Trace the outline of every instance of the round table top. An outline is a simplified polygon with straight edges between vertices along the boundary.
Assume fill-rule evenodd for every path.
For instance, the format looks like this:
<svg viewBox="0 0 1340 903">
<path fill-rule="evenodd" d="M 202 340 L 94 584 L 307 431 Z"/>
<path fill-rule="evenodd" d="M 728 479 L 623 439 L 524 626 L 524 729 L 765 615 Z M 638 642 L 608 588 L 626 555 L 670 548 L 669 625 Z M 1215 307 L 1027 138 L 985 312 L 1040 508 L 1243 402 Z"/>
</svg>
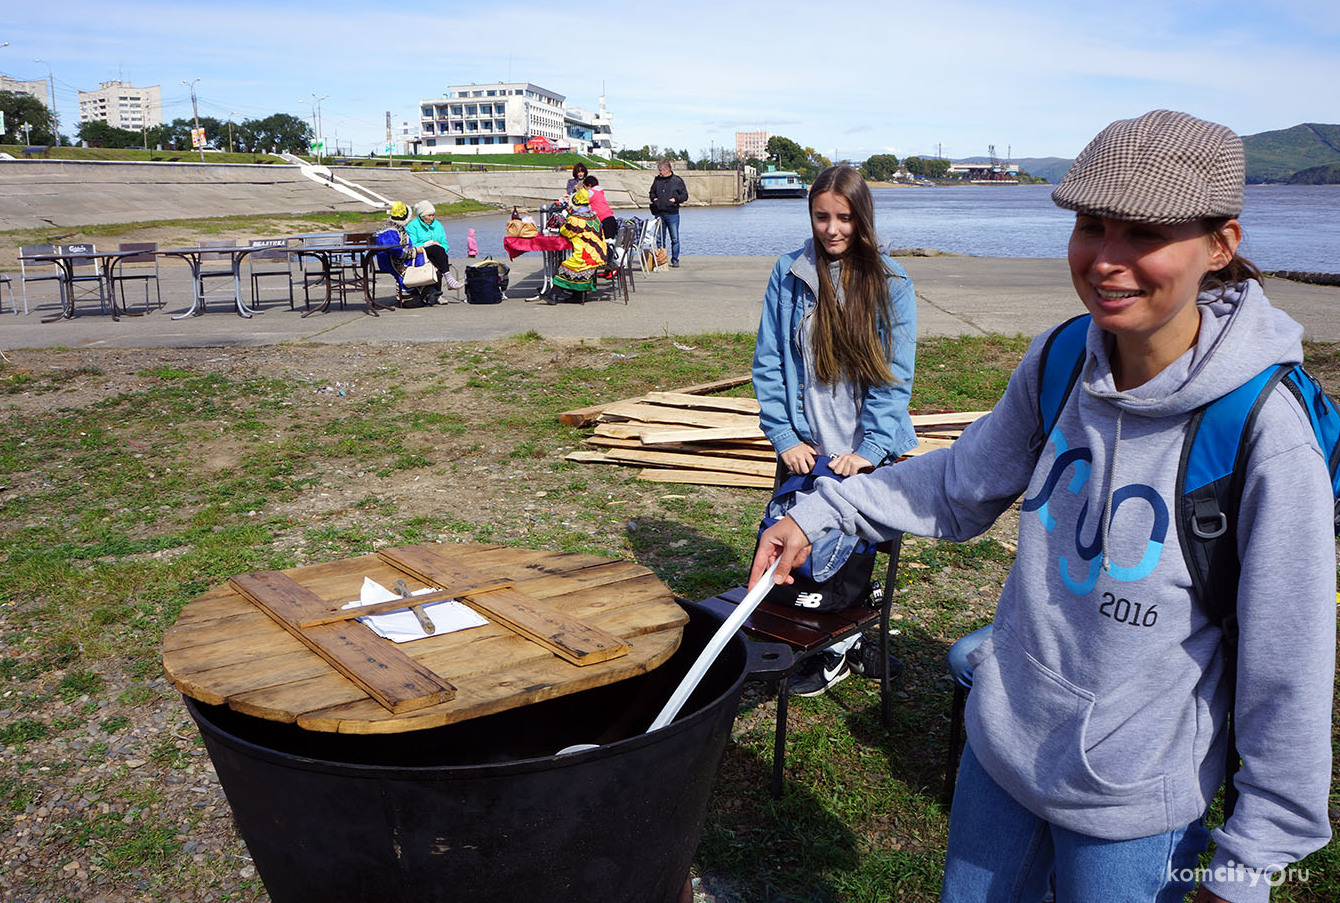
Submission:
<svg viewBox="0 0 1340 903">
<path fill-rule="evenodd" d="M 164 639 L 163 662 L 168 678 L 185 696 L 261 718 L 295 723 L 308 730 L 353 733 L 391 733 L 435 727 L 614 682 L 646 672 L 665 662 L 678 647 L 688 616 L 650 570 L 634 563 L 585 555 L 477 544 L 433 544 L 385 549 L 377 554 L 279 571 L 237 576 L 189 602 Z M 489 619 L 481 626 L 396 644 L 354 620 L 310 626 L 339 612 L 345 603 L 358 599 L 365 576 L 390 589 L 401 578 L 410 589 L 482 587 L 461 599 Z M 381 675 L 399 675 L 400 668 L 411 677 L 391 686 L 392 708 L 376 687 Z M 604 650 L 583 665 L 583 640 Z M 503 610 L 513 604 L 521 616 Z M 539 624 L 530 637 L 523 629 Z"/>
</svg>

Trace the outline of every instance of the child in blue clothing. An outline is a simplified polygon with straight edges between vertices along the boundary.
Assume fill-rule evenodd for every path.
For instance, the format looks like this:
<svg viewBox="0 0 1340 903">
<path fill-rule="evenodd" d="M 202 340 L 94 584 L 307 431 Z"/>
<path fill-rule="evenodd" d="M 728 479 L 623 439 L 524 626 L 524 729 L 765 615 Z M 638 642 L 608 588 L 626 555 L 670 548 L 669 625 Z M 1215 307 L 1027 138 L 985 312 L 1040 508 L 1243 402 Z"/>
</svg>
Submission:
<svg viewBox="0 0 1340 903">
<path fill-rule="evenodd" d="M 1193 412 L 1273 365 L 1301 362 L 1302 327 L 1266 301 L 1259 271 L 1239 255 L 1244 165 L 1242 142 L 1229 128 L 1162 109 L 1108 126 L 1083 150 L 1052 196 L 1057 205 L 1076 212 L 1068 253 L 1073 286 L 1092 319 L 1081 371 L 1050 432 L 1042 436 L 1038 368 L 1047 334 L 1035 340 L 992 413 L 973 424 L 952 447 L 842 482 L 824 481 L 761 538 L 751 581 L 775 558 L 780 582 L 806 554 L 810 539 L 831 528 L 876 539 L 895 529 L 962 542 L 980 534 L 1022 495 L 1016 557 L 995 612 L 992 635 L 969 658 L 975 672 L 964 718 L 967 736 L 951 816 L 942 895 L 947 903 L 1017 900 L 1179 901 L 1200 882 L 1196 901 L 1264 902 L 1283 868 L 1327 843 L 1335 640 L 1335 542 L 1330 477 L 1305 413 L 1282 384 L 1266 397 L 1249 434 L 1235 538 L 1238 573 L 1236 680 L 1227 672 L 1225 627 L 1193 596 L 1191 575 L 1179 542 L 1178 459 Z M 1203 816 L 1224 779 L 1230 704 L 1241 764 L 1234 778 L 1238 805 L 1213 835 L 1217 847 L 1207 870 L 1196 866 L 1208 842 Z M 1117 617 L 1140 605 L 1141 618 Z"/>
<path fill-rule="evenodd" d="M 872 196 L 860 172 L 849 166 L 833 166 L 819 174 L 811 187 L 809 201 L 812 235 L 802 248 L 777 260 L 766 291 L 753 364 L 753 385 L 760 407 L 760 425 L 787 469 L 796 474 L 811 473 L 817 455 L 829 456 L 832 471 L 846 477 L 903 454 L 918 444 L 908 411 L 915 357 L 915 296 L 910 278 L 899 264 L 881 253 L 875 228 Z M 855 636 L 812 658 L 813 668 L 799 673 L 791 688 L 793 695 L 818 695 L 850 674 L 853 665 L 862 673 L 879 676 L 877 648 Z"/>
</svg>

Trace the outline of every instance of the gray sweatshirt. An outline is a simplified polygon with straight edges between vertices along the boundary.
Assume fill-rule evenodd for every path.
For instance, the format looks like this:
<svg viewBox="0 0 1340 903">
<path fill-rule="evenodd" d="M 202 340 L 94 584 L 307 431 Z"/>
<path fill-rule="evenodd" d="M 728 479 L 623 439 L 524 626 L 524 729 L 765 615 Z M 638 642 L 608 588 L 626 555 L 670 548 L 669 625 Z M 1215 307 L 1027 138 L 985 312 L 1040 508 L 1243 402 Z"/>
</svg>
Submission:
<svg viewBox="0 0 1340 903">
<path fill-rule="evenodd" d="M 1035 340 L 992 413 L 969 427 L 952 447 L 840 482 L 825 480 L 789 513 L 812 539 L 829 528 L 881 539 L 896 530 L 957 541 L 978 536 L 1023 493 L 1017 554 L 996 609 L 993 638 L 979 648 L 966 716 L 967 737 L 982 766 L 1016 801 L 1046 820 L 1087 835 L 1116 840 L 1168 832 L 1201 817 L 1222 780 L 1228 703 L 1220 630 L 1192 600 L 1190 578 L 1178 541 L 1173 487 L 1189 413 L 1272 364 L 1300 362 L 1302 327 L 1269 304 L 1257 283 L 1247 281 L 1217 298 L 1202 295 L 1198 344 L 1146 384 L 1129 392 L 1116 391 L 1108 357 L 1109 336 L 1091 325 L 1083 371 L 1051 435 L 1038 447 L 1038 364 L 1045 335 Z M 1212 867 L 1280 868 L 1326 844 L 1336 609 L 1336 568 L 1332 494 L 1325 463 L 1298 405 L 1281 387 L 1266 401 L 1254 427 L 1239 521 L 1239 670 L 1236 705 L 1240 800 L 1230 821 L 1215 833 L 1217 849 Z M 1204 882 L 1233 903 L 1268 899 L 1269 887 L 1260 872 Z"/>
</svg>

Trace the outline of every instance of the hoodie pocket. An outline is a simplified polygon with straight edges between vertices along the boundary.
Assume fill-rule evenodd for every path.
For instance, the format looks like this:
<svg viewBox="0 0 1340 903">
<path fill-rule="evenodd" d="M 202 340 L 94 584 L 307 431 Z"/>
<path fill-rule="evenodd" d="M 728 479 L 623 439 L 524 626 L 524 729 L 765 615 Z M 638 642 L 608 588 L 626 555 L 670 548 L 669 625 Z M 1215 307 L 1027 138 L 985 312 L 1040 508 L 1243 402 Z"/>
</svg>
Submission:
<svg viewBox="0 0 1340 903">
<path fill-rule="evenodd" d="M 1026 652 L 1009 626 L 998 621 L 990 645 L 984 643 L 975 666 L 970 717 L 975 755 L 998 782 L 1027 808 L 1064 826 L 1099 836 L 1141 836 L 1170 830 L 1165 778 L 1160 774 L 1131 783 L 1113 783 L 1095 772 L 1088 761 L 1086 734 L 1095 703 L 1094 695 L 1064 679 Z M 1133 748 L 1128 755 L 1141 756 L 1143 751 Z"/>
</svg>

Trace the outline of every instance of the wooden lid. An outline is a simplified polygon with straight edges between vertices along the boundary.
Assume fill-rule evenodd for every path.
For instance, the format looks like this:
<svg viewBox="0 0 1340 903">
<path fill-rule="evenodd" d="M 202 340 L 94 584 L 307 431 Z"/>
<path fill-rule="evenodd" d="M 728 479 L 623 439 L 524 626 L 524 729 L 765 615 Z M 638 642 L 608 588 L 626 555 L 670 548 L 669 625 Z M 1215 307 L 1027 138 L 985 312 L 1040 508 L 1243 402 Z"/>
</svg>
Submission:
<svg viewBox="0 0 1340 903">
<path fill-rule="evenodd" d="M 619 681 L 656 668 L 677 650 L 688 616 L 649 569 L 633 563 L 590 556 L 476 544 L 435 544 L 384 549 L 377 554 L 274 572 L 240 575 L 190 602 L 164 637 L 163 665 L 172 684 L 186 696 L 260 718 L 297 724 L 309 730 L 354 733 L 392 733 L 440 726 Z M 329 620 L 344 604 L 357 599 L 365 576 L 389 588 L 403 578 L 412 590 L 425 586 L 465 592 L 460 599 L 489 619 L 488 625 L 399 644 L 381 638 L 356 620 Z"/>
</svg>

